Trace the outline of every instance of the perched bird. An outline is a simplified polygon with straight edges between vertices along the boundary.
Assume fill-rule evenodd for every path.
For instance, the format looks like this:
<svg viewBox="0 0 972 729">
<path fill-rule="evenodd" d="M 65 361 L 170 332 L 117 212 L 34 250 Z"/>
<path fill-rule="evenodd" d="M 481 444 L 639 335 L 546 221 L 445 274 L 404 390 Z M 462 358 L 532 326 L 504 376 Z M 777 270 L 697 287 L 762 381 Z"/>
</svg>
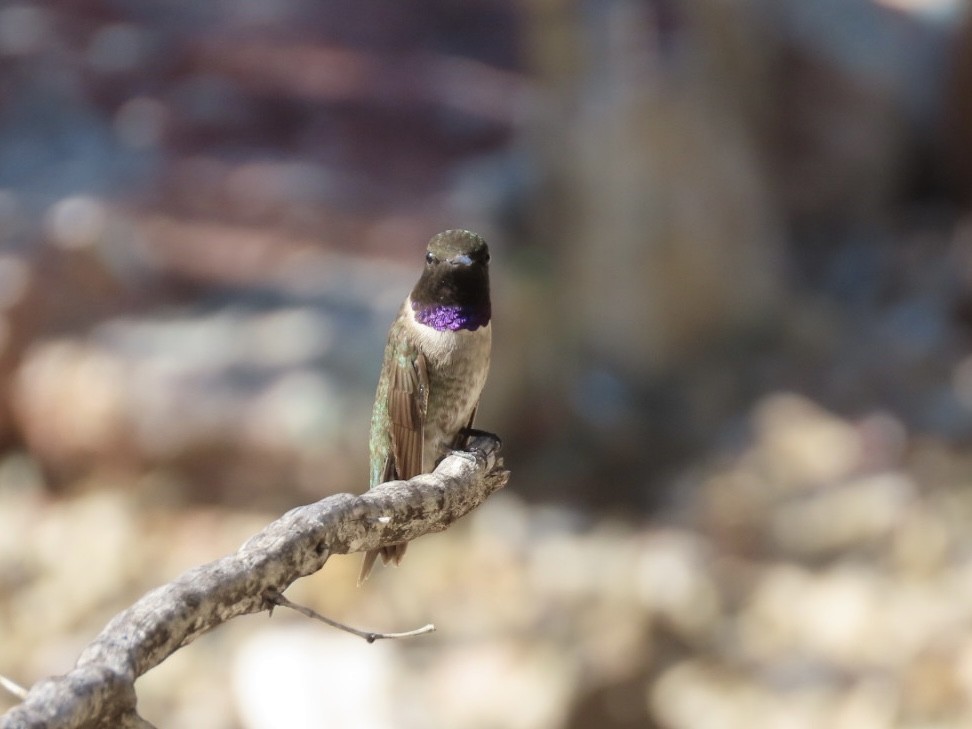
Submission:
<svg viewBox="0 0 972 729">
<path fill-rule="evenodd" d="M 491 309 L 488 266 L 490 256 L 485 240 L 466 230 L 449 230 L 435 235 L 428 243 L 423 273 L 403 304 L 389 332 L 373 410 L 370 434 L 370 486 L 431 472 L 447 453 L 462 446 L 465 432 L 472 427 L 489 367 L 491 343 Z M 361 568 L 359 584 L 367 578 L 380 551 L 384 563 L 400 564 L 408 543 L 402 543 L 367 552 Z"/>
</svg>

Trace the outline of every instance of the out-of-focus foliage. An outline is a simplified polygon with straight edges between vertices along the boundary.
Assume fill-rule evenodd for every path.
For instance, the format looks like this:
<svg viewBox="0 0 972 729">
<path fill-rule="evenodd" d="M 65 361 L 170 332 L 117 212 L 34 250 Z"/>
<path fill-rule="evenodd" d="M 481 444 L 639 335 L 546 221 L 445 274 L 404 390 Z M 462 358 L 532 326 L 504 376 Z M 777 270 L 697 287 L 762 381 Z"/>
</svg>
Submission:
<svg viewBox="0 0 972 729">
<path fill-rule="evenodd" d="M 972 20 L 959 0 L 358 0 L 269 0 L 235 3 L 71 0 L 0 6 L 0 672 L 26 684 L 65 669 L 110 615 L 153 586 L 231 549 L 286 507 L 365 485 L 367 421 L 386 328 L 419 269 L 424 241 L 446 226 L 479 230 L 493 247 L 495 357 L 478 424 L 503 435 L 512 484 L 463 524 L 414 544 L 404 565 L 355 588 L 357 558 L 338 559 L 293 589 L 293 598 L 355 625 L 396 631 L 434 620 L 440 632 L 414 641 L 368 645 L 286 614 L 236 620 L 178 654 L 140 681 L 140 710 L 158 726 L 262 727 L 714 727 L 962 727 L 972 722 L 972 508 L 968 443 L 972 430 L 972 244 L 967 207 L 972 96 Z"/>
</svg>

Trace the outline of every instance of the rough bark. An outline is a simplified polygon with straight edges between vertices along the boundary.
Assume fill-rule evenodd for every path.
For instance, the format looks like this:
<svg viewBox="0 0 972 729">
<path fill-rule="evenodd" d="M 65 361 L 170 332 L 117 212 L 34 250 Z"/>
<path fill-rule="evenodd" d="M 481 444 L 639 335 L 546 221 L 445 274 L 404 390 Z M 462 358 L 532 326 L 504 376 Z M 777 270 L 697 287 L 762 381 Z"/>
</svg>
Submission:
<svg viewBox="0 0 972 729">
<path fill-rule="evenodd" d="M 472 439 L 469 453 L 455 453 L 446 458 L 432 474 L 424 474 L 407 481 L 388 482 L 359 496 L 340 494 L 291 510 L 250 539 L 235 553 L 188 571 L 175 580 L 152 591 L 113 618 L 81 654 L 72 672 L 43 680 L 31 688 L 24 702 L 0 717 L 0 729 L 61 729 L 91 727 L 150 727 L 137 713 L 134 680 L 203 633 L 234 617 L 267 609 L 272 605 L 268 596 L 285 590 L 294 581 L 321 569 L 330 555 L 365 551 L 443 530 L 506 484 L 509 475 L 498 458 L 499 440 L 485 434 Z"/>
</svg>

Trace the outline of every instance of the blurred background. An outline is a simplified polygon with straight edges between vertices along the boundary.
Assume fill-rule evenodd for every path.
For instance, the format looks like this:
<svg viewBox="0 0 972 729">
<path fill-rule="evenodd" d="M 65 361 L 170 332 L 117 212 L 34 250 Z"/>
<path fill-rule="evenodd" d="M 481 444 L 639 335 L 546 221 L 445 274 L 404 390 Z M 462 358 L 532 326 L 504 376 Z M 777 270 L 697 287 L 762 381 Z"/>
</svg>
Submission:
<svg viewBox="0 0 972 729">
<path fill-rule="evenodd" d="M 290 597 L 363 629 L 404 630 L 434 621 L 440 632 L 410 641 L 367 644 L 283 611 L 234 620 L 184 649 L 139 681 L 140 712 L 159 727 L 263 729 L 272 727 L 610 729 L 967 727 L 972 723 L 972 224 L 972 14 L 960 0 L 140 0 L 53 0 L 0 3 L 0 672 L 24 685 L 66 670 L 109 617 L 151 588 L 229 551 L 289 507 L 365 486 L 368 420 L 387 326 L 420 271 L 425 242 L 438 230 L 464 226 L 485 235 L 493 250 L 494 358 L 478 424 L 503 436 L 511 485 L 449 531 L 414 543 L 404 564 L 355 587 L 359 556 L 339 557 L 291 589 Z"/>
</svg>

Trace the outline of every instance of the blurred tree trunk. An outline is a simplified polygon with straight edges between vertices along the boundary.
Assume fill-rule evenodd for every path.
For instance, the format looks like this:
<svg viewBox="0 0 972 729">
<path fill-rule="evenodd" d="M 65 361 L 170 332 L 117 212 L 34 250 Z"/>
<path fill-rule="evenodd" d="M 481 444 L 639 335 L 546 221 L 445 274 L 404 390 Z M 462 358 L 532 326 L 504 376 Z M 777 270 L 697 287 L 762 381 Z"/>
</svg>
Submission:
<svg viewBox="0 0 972 729">
<path fill-rule="evenodd" d="M 669 369 L 725 331 L 747 326 L 772 314 L 780 300 L 780 236 L 754 138 L 760 112 L 760 79 L 765 45 L 754 41 L 744 6 L 730 8 L 721 3 L 629 2 L 625 0 L 587 5 L 549 0 L 533 3 L 534 63 L 547 91 L 547 102 L 563 111 L 544 118 L 573 121 L 538 129 L 546 186 L 537 230 L 564 245 L 562 296 L 557 299 L 558 320 L 570 329 L 578 349 L 630 376 L 643 377 Z"/>
</svg>

